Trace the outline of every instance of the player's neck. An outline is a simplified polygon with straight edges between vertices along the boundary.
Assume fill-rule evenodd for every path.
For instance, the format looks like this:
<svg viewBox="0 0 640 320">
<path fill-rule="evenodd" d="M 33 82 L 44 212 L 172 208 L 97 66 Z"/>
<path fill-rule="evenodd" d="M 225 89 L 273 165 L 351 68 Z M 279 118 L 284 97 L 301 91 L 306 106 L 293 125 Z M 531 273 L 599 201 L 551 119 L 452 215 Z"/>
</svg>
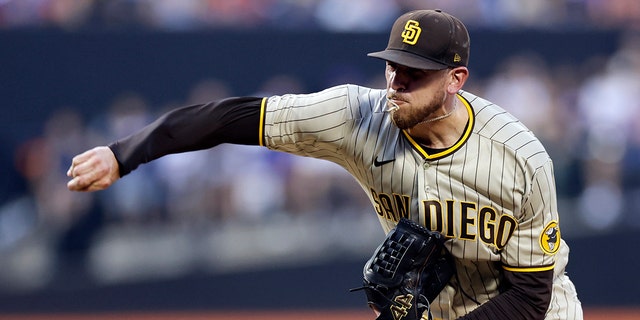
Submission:
<svg viewBox="0 0 640 320">
<path fill-rule="evenodd" d="M 468 118 L 468 114 L 457 96 L 453 96 L 448 111 L 439 116 L 441 118 L 434 121 L 427 121 L 419 124 L 407 130 L 414 140 L 426 147 L 432 149 L 447 149 L 454 145 L 461 137 L 465 129 Z"/>
</svg>

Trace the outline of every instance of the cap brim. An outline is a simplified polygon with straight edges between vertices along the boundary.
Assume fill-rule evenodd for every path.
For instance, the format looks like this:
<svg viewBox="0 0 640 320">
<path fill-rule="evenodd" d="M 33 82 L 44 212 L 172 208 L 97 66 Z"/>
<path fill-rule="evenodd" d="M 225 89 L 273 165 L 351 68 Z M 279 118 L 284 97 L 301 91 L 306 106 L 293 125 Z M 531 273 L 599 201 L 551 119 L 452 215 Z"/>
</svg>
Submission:
<svg viewBox="0 0 640 320">
<path fill-rule="evenodd" d="M 367 54 L 367 56 L 377 58 L 388 61 L 398 64 L 417 69 L 430 70 L 441 70 L 447 68 L 448 66 L 442 63 L 434 61 L 424 57 L 408 52 L 400 50 L 388 49 L 383 51 L 375 52 Z"/>
</svg>

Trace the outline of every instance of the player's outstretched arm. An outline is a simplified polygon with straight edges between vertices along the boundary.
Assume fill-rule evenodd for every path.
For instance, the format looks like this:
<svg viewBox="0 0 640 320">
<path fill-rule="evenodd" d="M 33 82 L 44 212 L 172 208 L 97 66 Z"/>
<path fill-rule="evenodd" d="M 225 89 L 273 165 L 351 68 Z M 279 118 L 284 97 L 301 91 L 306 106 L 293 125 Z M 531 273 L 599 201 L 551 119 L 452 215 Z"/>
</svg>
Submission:
<svg viewBox="0 0 640 320">
<path fill-rule="evenodd" d="M 109 145 L 94 148 L 74 157 L 67 174 L 71 179 L 67 184 L 68 189 L 74 191 L 96 191 L 105 189 L 141 165 L 169 154 L 206 149 L 225 143 L 252 145 L 259 145 L 260 113 L 263 99 L 254 97 L 240 97 L 214 101 L 209 103 L 178 108 L 165 114 L 135 133 Z"/>
<path fill-rule="evenodd" d="M 95 191 L 102 190 L 107 188 L 120 178 L 118 163 L 111 149 L 105 146 L 100 146 L 89 150 L 74 157 L 67 174 L 71 179 L 67 184 L 68 189 L 72 191 Z"/>
</svg>

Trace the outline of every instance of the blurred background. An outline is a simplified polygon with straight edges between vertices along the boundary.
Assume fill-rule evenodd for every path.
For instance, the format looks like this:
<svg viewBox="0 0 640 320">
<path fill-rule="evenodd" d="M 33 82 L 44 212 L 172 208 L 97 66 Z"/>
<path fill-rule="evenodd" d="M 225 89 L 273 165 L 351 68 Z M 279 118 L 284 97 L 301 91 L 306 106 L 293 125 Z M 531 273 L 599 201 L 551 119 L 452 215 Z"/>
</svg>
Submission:
<svg viewBox="0 0 640 320">
<path fill-rule="evenodd" d="M 586 309 L 640 308 L 637 239 L 640 223 L 640 4 L 637 0 L 458 0 L 37 0 L 0 0 L 0 312 L 6 314 L 63 312 L 273 309 L 364 309 L 364 296 L 347 291 L 360 284 L 362 265 L 384 236 L 366 197 L 350 176 L 331 163 L 272 152 L 256 147 L 224 145 L 210 150 L 169 156 L 142 167 L 106 191 L 88 194 L 68 192 L 65 173 L 73 156 L 93 146 L 105 144 L 135 131 L 171 108 L 233 96 L 314 92 L 343 82 L 383 88 L 383 63 L 365 54 L 385 48 L 390 27 L 397 16 L 411 9 L 440 8 L 464 20 L 471 33 L 471 77 L 466 89 L 494 101 L 517 116 L 539 136 L 554 159 L 563 236 L 572 249 L 568 270 Z"/>
</svg>

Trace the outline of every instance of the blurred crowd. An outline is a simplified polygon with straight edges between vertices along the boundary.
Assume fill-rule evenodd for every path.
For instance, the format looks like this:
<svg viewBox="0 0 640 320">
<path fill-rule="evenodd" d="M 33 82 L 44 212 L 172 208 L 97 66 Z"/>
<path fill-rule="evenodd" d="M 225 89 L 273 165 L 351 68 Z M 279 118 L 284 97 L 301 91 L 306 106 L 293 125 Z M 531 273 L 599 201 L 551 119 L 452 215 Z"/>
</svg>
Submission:
<svg viewBox="0 0 640 320">
<path fill-rule="evenodd" d="M 288 28 L 367 32 L 384 31 L 399 13 L 412 9 L 437 8 L 453 12 L 470 26 L 497 28 L 541 28 L 545 29 L 594 27 L 599 28 L 640 28 L 640 2 L 633 0 L 561 0 L 557 1 L 539 0 L 516 1 L 506 0 L 468 0 L 460 1 L 438 0 L 279 0 L 153 0 L 0 0 L 0 28 L 19 28 L 52 27 L 70 30 L 85 29 L 124 29 L 133 27 L 157 30 L 190 30 L 206 28 L 254 29 L 261 28 Z"/>
<path fill-rule="evenodd" d="M 255 224 L 280 218 L 313 217 L 372 217 L 371 206 L 360 187 L 338 166 L 324 161 L 290 156 L 256 147 L 223 145 L 210 150 L 168 156 L 141 167 L 106 191 L 95 193 L 74 193 L 67 191 L 65 174 L 73 156 L 91 147 L 108 143 L 140 128 L 171 108 L 210 101 L 238 94 L 227 84 L 217 79 L 203 79 L 179 102 L 171 102 L 161 108 L 148 102 L 139 92 L 127 92 L 115 97 L 104 109 L 105 113 L 86 118 L 73 109 L 61 107 L 43 125 L 42 135 L 21 143 L 12 160 L 25 186 L 25 193 L 0 204 L 0 254 L 35 233 L 50 236 L 60 252 L 84 252 L 107 226 L 141 227 L 164 226 L 194 230 L 237 222 Z M 542 140 L 554 160 L 561 214 L 569 234 L 608 232 L 621 227 L 640 228 L 640 217 L 634 209 L 640 206 L 640 38 L 632 33 L 622 39 L 616 52 L 606 57 L 596 57 L 579 65 L 549 66 L 544 58 L 532 53 L 513 56 L 502 63 L 496 72 L 485 78 L 471 77 L 466 89 L 492 100 L 517 116 Z M 0 0 L 0 28 L 53 26 L 67 28 L 136 24 L 151 28 L 175 30 L 223 26 L 229 27 L 320 28 L 336 30 L 379 31 L 380 26 L 371 25 L 372 19 L 386 27 L 398 12 L 427 5 L 457 11 L 463 20 L 491 27 L 577 25 L 586 18 L 598 27 L 613 27 L 624 22 L 628 27 L 640 23 L 640 2 L 619 0 L 526 1 L 522 2 L 487 0 L 465 1 L 464 7 L 453 1 L 372 0 L 368 1 L 203 0 L 195 1 L 158 0 L 67 1 L 59 0 Z M 306 92 L 307 83 L 293 76 L 278 76 L 267 81 L 254 93 L 258 96 Z M 366 85 L 384 87 L 383 78 L 373 78 Z M 583 8 L 575 13 L 573 6 Z"/>
</svg>

